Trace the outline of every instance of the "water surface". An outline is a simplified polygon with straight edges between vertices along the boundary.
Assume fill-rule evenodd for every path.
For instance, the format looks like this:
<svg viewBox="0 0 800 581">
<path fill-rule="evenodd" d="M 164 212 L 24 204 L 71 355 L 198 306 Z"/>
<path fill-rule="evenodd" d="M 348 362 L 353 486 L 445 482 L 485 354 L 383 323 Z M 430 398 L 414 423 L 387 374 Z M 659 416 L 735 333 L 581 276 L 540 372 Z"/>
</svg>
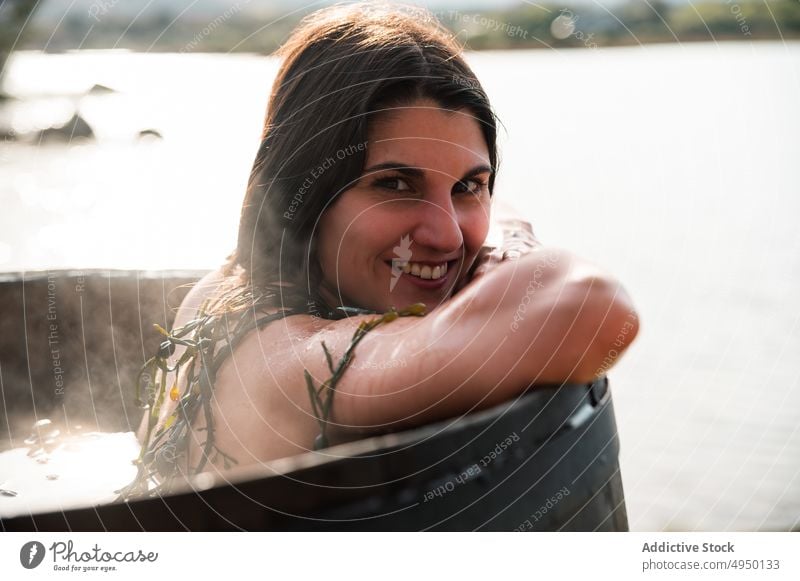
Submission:
<svg viewBox="0 0 800 581">
<path fill-rule="evenodd" d="M 632 530 L 786 530 L 800 526 L 800 236 L 796 222 L 800 212 L 800 43 L 726 43 L 587 50 L 492 52 L 468 55 L 508 132 L 501 135 L 502 163 L 496 196 L 521 208 L 545 243 L 566 247 L 610 269 L 625 283 L 643 318 L 639 339 L 611 376 L 622 448 L 621 463 Z M 0 145 L 0 270 L 76 267 L 159 268 L 213 268 L 234 245 L 240 204 L 257 144 L 270 84 L 278 65 L 273 59 L 244 55 L 169 55 L 88 53 L 60 55 L 20 54 L 12 64 L 8 89 L 40 98 L 49 116 L 69 115 L 71 98 L 98 82 L 119 90 L 118 94 L 79 101 L 83 116 L 99 128 L 97 142 L 71 146 Z M 10 120 L 23 131 L 46 113 L 21 106 Z M 153 127 L 165 137 L 158 142 L 135 140 L 137 131 Z"/>
</svg>

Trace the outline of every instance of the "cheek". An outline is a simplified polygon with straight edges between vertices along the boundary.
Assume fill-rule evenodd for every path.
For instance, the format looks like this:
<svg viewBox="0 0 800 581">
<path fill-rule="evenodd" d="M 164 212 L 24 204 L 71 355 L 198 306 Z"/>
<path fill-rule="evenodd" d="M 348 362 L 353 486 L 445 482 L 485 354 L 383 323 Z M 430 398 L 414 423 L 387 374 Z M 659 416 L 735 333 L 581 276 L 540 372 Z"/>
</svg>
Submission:
<svg viewBox="0 0 800 581">
<path fill-rule="evenodd" d="M 393 243 L 388 225 L 390 217 L 375 209 L 363 208 L 355 204 L 348 204 L 348 199 L 344 199 L 323 218 L 320 225 L 319 254 L 323 270 L 329 277 L 334 276 L 338 268 L 339 274 L 354 269 L 361 270 L 371 267 L 371 263 L 380 258 Z"/>
<path fill-rule="evenodd" d="M 394 231 L 397 224 L 396 215 L 394 222 L 390 213 L 376 209 L 369 209 L 352 218 L 344 234 L 341 253 L 342 258 L 353 264 L 357 264 L 359 268 L 371 268 L 372 263 L 385 257 L 398 242 L 400 234 Z"/>
<path fill-rule="evenodd" d="M 489 232 L 490 222 L 489 209 L 486 205 L 477 208 L 473 208 L 466 212 L 462 216 L 462 233 L 464 237 L 464 242 L 467 252 L 477 252 L 484 244 Z"/>
<path fill-rule="evenodd" d="M 341 246 L 343 229 L 346 225 L 346 220 L 337 206 L 325 212 L 320 221 L 317 244 L 317 254 L 321 267 L 327 278 L 335 277 L 337 256 L 342 252 Z"/>
</svg>

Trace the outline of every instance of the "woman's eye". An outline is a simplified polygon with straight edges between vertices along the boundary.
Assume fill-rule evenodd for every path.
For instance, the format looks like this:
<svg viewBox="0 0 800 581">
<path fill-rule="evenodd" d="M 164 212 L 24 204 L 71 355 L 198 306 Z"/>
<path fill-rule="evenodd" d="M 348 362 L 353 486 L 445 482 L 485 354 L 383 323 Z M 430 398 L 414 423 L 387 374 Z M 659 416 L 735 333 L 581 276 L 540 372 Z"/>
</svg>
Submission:
<svg viewBox="0 0 800 581">
<path fill-rule="evenodd" d="M 455 187 L 460 193 L 468 193 L 474 195 L 478 195 L 482 193 L 483 189 L 487 184 L 487 183 L 477 179 L 469 179 L 465 181 L 458 182 Z"/>
<path fill-rule="evenodd" d="M 391 190 L 400 191 L 406 191 L 411 189 L 408 185 L 404 179 L 397 177 L 392 177 L 388 178 L 384 178 L 376 180 L 374 184 L 380 187 Z M 401 187 L 400 184 L 404 184 L 402 185 L 406 187 Z"/>
<path fill-rule="evenodd" d="M 473 195 L 480 195 L 487 184 L 487 183 L 478 179 L 472 178 L 464 181 L 457 182 L 454 188 L 454 193 Z M 379 178 L 372 183 L 376 186 L 393 191 L 411 191 L 412 189 L 405 179 L 398 177 Z"/>
</svg>

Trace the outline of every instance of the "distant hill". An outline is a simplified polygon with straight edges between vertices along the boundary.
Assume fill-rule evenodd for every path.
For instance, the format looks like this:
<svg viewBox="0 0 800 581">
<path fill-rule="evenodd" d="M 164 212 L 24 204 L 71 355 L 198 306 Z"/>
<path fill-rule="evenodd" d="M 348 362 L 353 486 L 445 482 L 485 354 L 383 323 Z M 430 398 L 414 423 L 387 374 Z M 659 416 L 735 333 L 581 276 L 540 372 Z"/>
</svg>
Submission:
<svg viewBox="0 0 800 581">
<path fill-rule="evenodd" d="M 613 46 L 654 42 L 672 42 L 777 39 L 800 39 L 800 3 L 796 0 L 703 0 L 691 3 L 686 0 L 638 0 L 629 2 L 610 0 L 568 0 L 568 6 L 541 1 L 430 0 L 420 3 L 429 8 L 472 49 L 556 48 Z M 55 0 L 44 0 L 18 48 L 58 51 L 82 48 L 102 49 L 113 48 L 167 52 L 242 52 L 271 53 L 285 40 L 302 16 L 332 2 L 328 1 L 309 3 L 287 0 L 75 0 L 68 3 Z"/>
</svg>

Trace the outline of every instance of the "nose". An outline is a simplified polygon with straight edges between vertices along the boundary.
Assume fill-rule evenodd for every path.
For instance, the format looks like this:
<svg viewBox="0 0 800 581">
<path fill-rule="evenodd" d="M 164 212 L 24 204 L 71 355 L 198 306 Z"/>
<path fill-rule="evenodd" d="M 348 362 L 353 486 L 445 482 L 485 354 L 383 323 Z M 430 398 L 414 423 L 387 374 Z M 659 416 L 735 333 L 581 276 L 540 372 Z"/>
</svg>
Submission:
<svg viewBox="0 0 800 581">
<path fill-rule="evenodd" d="M 445 200 L 425 200 L 418 209 L 419 214 L 416 226 L 412 234 L 412 238 L 416 244 L 426 247 L 429 251 L 449 255 L 459 250 L 463 243 L 463 238 L 458 213 L 454 207 L 449 194 Z"/>
</svg>

